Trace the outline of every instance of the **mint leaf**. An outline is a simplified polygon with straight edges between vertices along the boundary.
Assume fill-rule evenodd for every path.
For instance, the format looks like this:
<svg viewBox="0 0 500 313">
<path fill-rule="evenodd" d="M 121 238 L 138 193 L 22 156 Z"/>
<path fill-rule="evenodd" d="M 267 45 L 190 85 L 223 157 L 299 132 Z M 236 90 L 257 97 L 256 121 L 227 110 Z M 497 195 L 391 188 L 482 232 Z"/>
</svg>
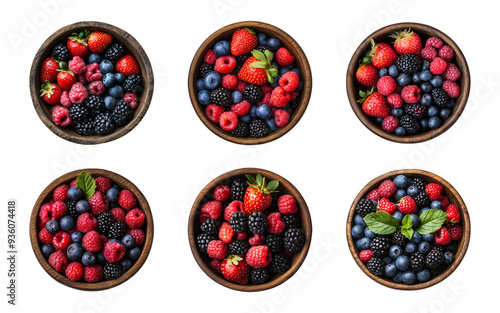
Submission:
<svg viewBox="0 0 500 313">
<path fill-rule="evenodd" d="M 405 228 L 401 228 L 401 232 L 404 236 L 410 240 L 411 240 L 414 232 L 412 228 L 411 227 L 407 229 Z"/>
<path fill-rule="evenodd" d="M 442 227 L 443 223 L 446 221 L 447 215 L 444 211 L 437 209 L 426 210 L 419 218 L 420 220 L 420 225 L 417 230 L 421 235 L 425 235 L 433 233 Z"/>
<path fill-rule="evenodd" d="M 409 214 L 405 215 L 402 221 L 401 229 L 411 229 L 413 225 L 413 220 Z"/>
<path fill-rule="evenodd" d="M 96 186 L 95 180 L 93 178 L 90 174 L 84 171 L 82 171 L 78 176 L 76 182 L 76 186 L 81 189 L 87 200 L 94 194 Z"/>
<path fill-rule="evenodd" d="M 370 230 L 376 234 L 385 235 L 394 233 L 399 227 L 399 223 L 397 219 L 386 212 L 382 211 L 377 211 L 379 212 L 371 213 L 364 217 L 364 220 Z"/>
<path fill-rule="evenodd" d="M 270 181 L 267 185 L 267 189 L 270 191 L 272 191 L 276 190 L 279 185 L 279 181 L 277 180 L 272 180 L 274 181 Z"/>
</svg>

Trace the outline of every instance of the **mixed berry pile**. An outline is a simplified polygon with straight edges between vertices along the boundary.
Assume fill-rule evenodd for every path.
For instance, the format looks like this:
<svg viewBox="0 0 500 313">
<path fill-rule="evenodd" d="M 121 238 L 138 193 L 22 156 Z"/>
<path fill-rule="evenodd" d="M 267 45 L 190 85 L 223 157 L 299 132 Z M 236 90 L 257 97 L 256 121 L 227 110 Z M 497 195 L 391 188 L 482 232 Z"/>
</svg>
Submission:
<svg viewBox="0 0 500 313">
<path fill-rule="evenodd" d="M 389 36 L 395 39 L 393 46 L 383 42 L 376 44 L 372 39 L 372 48 L 360 62 L 361 64 L 356 73 L 357 82 L 372 89 L 365 91 L 360 90 L 359 94 L 361 98 L 358 102 L 362 103 L 362 109 L 365 114 L 374 118 L 386 132 L 395 134 L 399 136 L 414 135 L 439 128 L 445 120 L 450 117 L 457 97 L 460 95 L 461 89 L 457 81 L 461 76 L 461 71 L 454 62 L 454 50 L 437 37 L 431 37 L 427 39 L 423 48 L 420 36 L 410 29 L 399 31 Z"/>
<path fill-rule="evenodd" d="M 241 177 L 233 179 L 230 185 L 220 185 L 215 188 L 212 195 L 212 200 L 202 205 L 200 214 L 201 224 L 200 228 L 201 232 L 197 237 L 197 246 L 200 252 L 208 255 L 212 260 L 210 264 L 214 271 L 222 274 L 226 280 L 239 284 L 263 284 L 271 280 L 273 275 L 279 275 L 285 273 L 291 266 L 291 257 L 303 248 L 306 239 L 301 229 L 301 221 L 298 205 L 294 197 L 288 194 L 282 195 L 276 190 L 279 184 L 276 180 L 266 184 L 265 178 L 258 174 L 255 178 L 246 174 L 247 181 Z"/>
<path fill-rule="evenodd" d="M 370 191 L 367 196 L 359 201 L 355 209 L 356 213 L 351 233 L 356 243 L 360 259 L 372 274 L 401 283 L 409 285 L 428 281 L 443 272 L 454 260 L 458 247 L 458 242 L 462 237 L 463 231 L 460 225 L 461 216 L 459 208 L 455 204 L 450 204 L 448 199 L 444 194 L 442 185 L 434 183 L 427 183 L 423 178 L 398 175 L 392 180 L 385 180 L 377 188 Z"/>
<path fill-rule="evenodd" d="M 42 254 L 47 258 L 51 267 L 71 280 L 93 283 L 105 280 L 113 280 L 118 278 L 129 269 L 140 256 L 145 239 L 145 233 L 143 229 L 146 221 L 146 215 L 137 205 L 136 197 L 128 190 L 123 190 L 106 177 L 94 177 L 83 171 L 69 186 L 65 184 L 59 186 L 54 190 L 52 199 L 41 206 L 39 213 L 38 224 L 39 229 L 38 238 L 40 242 Z"/>
<path fill-rule="evenodd" d="M 72 127 L 79 134 L 85 136 L 110 134 L 118 127 L 126 125 L 133 118 L 133 112 L 137 105 L 138 97 L 144 89 L 144 83 L 138 62 L 127 50 L 122 44 L 118 42 L 109 34 L 99 31 L 90 32 L 84 31 L 70 35 L 66 43 L 60 42 L 53 47 L 51 57 L 46 58 L 42 63 L 40 72 L 41 90 L 40 96 L 44 102 L 51 106 L 50 110 L 54 124 L 60 127 Z"/>
<path fill-rule="evenodd" d="M 287 125 L 293 112 L 300 102 L 300 93 L 303 88 L 300 71 L 295 65 L 295 58 L 281 43 L 276 37 L 269 37 L 264 33 L 256 34 L 252 29 L 244 28 L 234 32 L 230 42 L 224 40 L 216 43 L 213 48 L 207 51 L 199 70 L 199 77 L 196 83 L 196 87 L 199 91 L 198 96 L 199 103 L 206 106 L 205 111 L 208 118 L 226 131 L 237 137 L 245 137 L 262 138 L 282 127 Z"/>
</svg>

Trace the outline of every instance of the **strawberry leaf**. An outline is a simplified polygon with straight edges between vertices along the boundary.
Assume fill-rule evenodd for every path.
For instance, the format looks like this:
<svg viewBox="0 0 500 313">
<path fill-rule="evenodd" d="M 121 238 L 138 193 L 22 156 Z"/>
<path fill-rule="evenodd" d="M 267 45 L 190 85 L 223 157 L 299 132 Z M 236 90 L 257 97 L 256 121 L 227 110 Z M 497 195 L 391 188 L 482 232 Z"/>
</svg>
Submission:
<svg viewBox="0 0 500 313">
<path fill-rule="evenodd" d="M 265 50 L 264 54 L 265 54 L 267 61 L 270 64 L 272 62 L 273 58 L 273 52 L 272 54 L 269 50 Z"/>
<path fill-rule="evenodd" d="M 274 80 L 270 73 L 268 72 L 270 71 L 266 71 L 266 73 L 268 80 L 271 84 L 275 81 Z"/>
<path fill-rule="evenodd" d="M 266 68 L 266 64 L 260 61 L 256 61 L 250 64 L 251 67 L 264 69 Z"/>
<path fill-rule="evenodd" d="M 256 177 L 256 181 L 258 185 L 263 185 L 263 181 L 264 181 L 262 176 L 261 174 L 257 174 Z"/>
<path fill-rule="evenodd" d="M 244 28 L 252 34 L 255 34 L 255 31 L 253 29 L 246 27 Z"/>
<path fill-rule="evenodd" d="M 267 189 L 270 191 L 273 191 L 277 189 L 279 185 L 279 181 L 277 180 L 272 180 L 274 181 L 270 181 L 267 185 Z"/>
<path fill-rule="evenodd" d="M 260 61 L 264 62 L 265 63 L 267 62 L 266 57 L 263 53 L 257 50 L 254 50 L 250 53 L 252 53 L 252 55 Z"/>
<path fill-rule="evenodd" d="M 248 180 L 249 185 L 257 185 L 257 182 L 253 176 L 249 175 L 245 175 Z"/>
<path fill-rule="evenodd" d="M 425 235 L 433 233 L 442 227 L 443 223 L 445 222 L 447 217 L 447 213 L 439 209 L 432 209 L 426 211 L 420 215 L 419 220 L 420 218 L 420 225 L 417 230 L 421 235 Z"/>
<path fill-rule="evenodd" d="M 274 67 L 269 69 L 268 70 L 269 74 L 273 77 L 276 77 L 278 74 L 278 70 Z"/>
<path fill-rule="evenodd" d="M 398 221 L 396 218 L 384 211 L 379 211 L 377 212 L 368 214 L 363 219 L 367 225 L 370 230 L 376 234 L 385 235 L 391 234 L 395 232 L 400 226 Z"/>
<path fill-rule="evenodd" d="M 76 186 L 81 189 L 87 200 L 95 193 L 96 184 L 95 181 L 92 176 L 88 173 L 84 171 L 82 171 L 78 176 L 76 182 Z"/>
</svg>

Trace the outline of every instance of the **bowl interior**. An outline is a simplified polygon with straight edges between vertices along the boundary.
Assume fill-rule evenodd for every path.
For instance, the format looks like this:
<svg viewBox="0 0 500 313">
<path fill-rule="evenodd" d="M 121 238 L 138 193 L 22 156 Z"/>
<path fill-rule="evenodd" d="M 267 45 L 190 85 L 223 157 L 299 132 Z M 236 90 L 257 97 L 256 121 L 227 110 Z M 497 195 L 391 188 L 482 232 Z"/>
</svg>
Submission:
<svg viewBox="0 0 500 313">
<path fill-rule="evenodd" d="M 192 104 L 198 116 L 202 121 L 213 133 L 226 140 L 237 143 L 244 144 L 259 144 L 272 141 L 284 135 L 293 128 L 303 115 L 309 102 L 312 88 L 312 79 L 310 66 L 306 56 L 302 49 L 299 45 L 292 37 L 282 30 L 272 25 L 259 22 L 247 21 L 249 22 L 241 22 L 229 25 L 218 30 L 205 40 L 196 53 L 191 64 L 188 81 L 188 86 Z M 233 32 L 243 27 L 247 27 L 251 28 L 258 33 L 262 32 L 268 35 L 279 39 L 283 47 L 290 51 L 295 58 L 296 67 L 301 70 L 304 87 L 300 94 L 300 103 L 291 116 L 288 124 L 265 137 L 261 138 L 242 138 L 234 136 L 227 132 L 221 129 L 219 125 L 209 120 L 205 113 L 206 106 L 199 103 L 197 97 L 198 92 L 196 88 L 196 82 L 199 76 L 199 68 L 203 61 L 204 56 L 209 49 L 212 49 L 215 43 L 221 40 L 231 41 Z"/>
</svg>

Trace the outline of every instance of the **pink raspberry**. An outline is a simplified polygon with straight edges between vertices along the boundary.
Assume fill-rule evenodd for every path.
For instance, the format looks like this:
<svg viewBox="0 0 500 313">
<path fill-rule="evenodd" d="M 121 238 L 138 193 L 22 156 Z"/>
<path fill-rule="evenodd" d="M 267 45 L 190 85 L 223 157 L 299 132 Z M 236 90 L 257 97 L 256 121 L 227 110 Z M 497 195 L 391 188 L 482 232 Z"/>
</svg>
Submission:
<svg viewBox="0 0 500 313">
<path fill-rule="evenodd" d="M 289 121 L 290 117 L 290 115 L 287 111 L 283 110 L 279 110 L 275 111 L 274 115 L 276 126 L 281 127 L 283 127 L 287 125 Z"/>
<path fill-rule="evenodd" d="M 214 258 L 210 263 L 210 265 L 212 268 L 214 270 L 219 273 L 222 273 L 221 268 L 222 261 L 223 260 Z"/>
<path fill-rule="evenodd" d="M 74 56 L 73 59 L 68 62 L 68 66 L 71 71 L 74 74 L 78 75 L 84 73 L 85 73 L 86 67 L 86 65 L 84 61 L 81 57 L 77 56 Z"/>
<path fill-rule="evenodd" d="M 88 200 L 92 214 L 96 215 L 96 216 L 100 214 L 109 209 L 109 202 L 106 198 L 104 194 L 99 191 L 95 191 L 95 192 Z"/>
<path fill-rule="evenodd" d="M 437 57 L 431 62 L 430 67 L 430 71 L 435 75 L 439 75 L 445 72 L 445 71 L 447 67 L 447 62 L 441 58 L 439 57 Z"/>
<path fill-rule="evenodd" d="M 52 204 L 48 203 L 46 203 L 42 205 L 39 212 L 39 217 L 44 225 L 45 227 L 45 223 L 52 219 Z"/>
<path fill-rule="evenodd" d="M 65 203 L 61 201 L 56 201 L 51 205 L 50 209 L 51 213 L 51 218 L 54 219 L 58 220 L 62 218 L 65 214 L 66 216 L 67 208 L 67 207 Z"/>
<path fill-rule="evenodd" d="M 370 200 L 378 201 L 382 198 L 379 193 L 378 190 L 379 189 L 373 189 L 367 194 L 366 198 Z"/>
<path fill-rule="evenodd" d="M 78 83 L 73 84 L 69 92 L 69 98 L 73 104 L 80 104 L 84 102 L 88 97 L 88 93 L 86 88 L 85 87 L 81 82 L 76 82 Z"/>
<path fill-rule="evenodd" d="M 300 80 L 296 72 L 290 71 L 285 73 L 284 73 L 279 80 L 279 86 L 281 86 L 285 92 L 291 92 L 295 90 L 299 85 L 300 84 Z"/>
<path fill-rule="evenodd" d="M 70 187 L 76 187 L 76 179 L 72 181 L 71 180 Z"/>
<path fill-rule="evenodd" d="M 461 73 L 459 68 L 453 63 L 449 63 L 446 69 L 443 73 L 442 75 L 443 79 L 451 81 L 455 81 L 459 79 L 461 77 Z"/>
<path fill-rule="evenodd" d="M 267 216 L 268 226 L 267 231 L 270 233 L 276 234 L 280 234 L 284 229 L 285 228 L 285 224 L 281 216 L 281 213 L 277 212 L 276 212 L 269 214 L 268 218 Z"/>
<path fill-rule="evenodd" d="M 237 115 L 233 112 L 232 111 L 229 111 L 222 113 L 220 117 L 219 124 L 223 130 L 227 131 L 231 131 L 235 129 L 237 127 L 238 123 L 238 119 Z"/>
<path fill-rule="evenodd" d="M 379 186 L 378 191 L 380 195 L 381 196 L 385 198 L 389 198 L 396 192 L 397 188 L 394 183 L 390 180 L 384 180 Z"/>
<path fill-rule="evenodd" d="M 282 87 L 278 86 L 272 91 L 271 100 L 271 104 L 276 107 L 278 108 L 282 108 L 286 106 L 290 100 L 290 94 L 283 89 Z"/>
<path fill-rule="evenodd" d="M 65 90 L 65 91 L 62 92 L 60 100 L 61 105 L 68 108 L 71 107 L 72 103 L 69 97 L 69 92 Z"/>
<path fill-rule="evenodd" d="M 118 202 L 118 203 L 123 209 L 127 210 L 131 210 L 136 204 L 136 199 L 132 192 L 128 190 L 122 190 L 119 195 Z"/>
<path fill-rule="evenodd" d="M 61 250 L 57 250 L 49 256 L 48 261 L 49 265 L 57 272 L 64 272 L 69 262 L 65 252 Z"/>
<path fill-rule="evenodd" d="M 403 100 L 400 95 L 401 94 L 394 93 L 392 94 L 391 94 L 387 97 L 387 101 L 392 107 L 396 108 L 400 108 L 403 104 Z"/>
<path fill-rule="evenodd" d="M 459 85 L 456 82 L 447 80 L 443 82 L 442 88 L 451 98 L 455 98 L 459 96 L 461 91 L 461 89 Z"/>
<path fill-rule="evenodd" d="M 55 105 L 57 106 L 53 106 L 51 110 L 54 123 L 58 126 L 65 127 L 70 125 L 72 121 L 71 117 L 69 115 L 69 111 L 67 108 L 60 105 Z"/>
<path fill-rule="evenodd" d="M 359 256 L 362 262 L 365 263 L 374 256 L 373 252 L 369 249 L 368 249 L 361 251 L 359 254 Z"/>
<path fill-rule="evenodd" d="M 76 227 L 77 231 L 86 233 L 94 230 L 97 226 L 97 219 L 93 216 L 90 215 L 90 213 L 83 213 L 78 217 Z"/>
<path fill-rule="evenodd" d="M 438 56 L 438 52 L 436 49 L 436 48 L 429 46 L 430 47 L 426 47 L 421 50 L 421 56 L 422 58 L 427 60 L 432 61 Z"/>
<path fill-rule="evenodd" d="M 105 88 L 102 81 L 101 80 L 97 80 L 92 82 L 91 82 L 88 87 L 88 90 L 90 94 L 95 95 L 99 95 L 105 92 Z"/>
<path fill-rule="evenodd" d="M 232 202 L 225 208 L 224 213 L 224 220 L 228 221 L 229 223 L 232 216 L 235 212 L 242 211 L 244 205 L 243 202 L 236 200 Z"/>
<path fill-rule="evenodd" d="M 93 230 L 85 234 L 82 240 L 82 244 L 85 249 L 90 252 L 97 252 L 101 250 L 102 248 L 102 243 L 100 235 L 98 232 Z"/>
<path fill-rule="evenodd" d="M 79 281 L 83 276 L 84 272 L 84 268 L 82 264 L 78 262 L 72 262 L 66 267 L 65 272 L 66 277 L 73 281 Z"/>
<path fill-rule="evenodd" d="M 286 48 L 282 47 L 278 49 L 275 55 L 276 61 L 277 61 L 279 65 L 284 66 L 291 65 L 295 60 L 295 58 Z"/>
<path fill-rule="evenodd" d="M 77 75 L 77 81 L 84 85 L 88 83 L 88 82 L 85 76 L 85 73 L 84 73 Z"/>
<path fill-rule="evenodd" d="M 63 250 L 67 248 L 71 243 L 72 241 L 71 236 L 67 233 L 63 231 L 58 231 L 53 237 L 52 243 L 55 248 L 58 249 Z"/>
<path fill-rule="evenodd" d="M 263 104 L 270 104 L 271 102 L 271 100 L 272 92 L 269 92 L 265 94 L 264 95 L 263 99 L 259 102 L 257 102 L 257 106 L 258 104 L 259 106 Z M 291 93 L 290 94 L 291 96 Z"/>
<path fill-rule="evenodd" d="M 457 240 L 461 239 L 462 235 L 463 235 L 463 231 L 461 226 L 457 224 L 453 224 L 455 225 L 448 226 L 448 231 L 450 234 L 452 240 Z"/>
<path fill-rule="evenodd" d="M 125 222 L 127 226 L 133 229 L 142 227 L 145 221 L 146 217 L 145 213 L 141 210 L 137 208 L 135 208 L 128 212 L 125 218 Z"/>
<path fill-rule="evenodd" d="M 117 242 L 113 241 L 108 241 L 104 246 L 103 250 L 103 254 L 105 258 L 108 262 L 113 263 L 120 261 L 125 255 L 126 251 L 125 247 L 121 244 Z"/>
<path fill-rule="evenodd" d="M 224 87 L 226 89 L 230 90 L 234 89 L 237 85 L 238 84 L 238 80 L 236 76 L 234 75 L 224 75 L 222 79 L 222 87 Z"/>
<path fill-rule="evenodd" d="M 444 45 L 439 51 L 438 56 L 447 62 L 451 62 L 454 56 L 454 50 L 448 45 Z"/>
<path fill-rule="evenodd" d="M 217 57 L 213 50 L 211 49 L 209 49 L 206 53 L 204 57 L 204 62 L 210 64 L 214 64 L 216 62 L 217 58 Z"/>
<path fill-rule="evenodd" d="M 217 219 L 221 216 L 222 212 L 222 205 L 220 201 L 211 201 L 204 204 L 201 209 L 201 215 L 205 215 L 209 217 L 207 218 Z"/>
<path fill-rule="evenodd" d="M 205 112 L 207 116 L 211 121 L 215 123 L 219 123 L 220 119 L 220 117 L 225 111 L 224 107 L 215 104 L 211 104 L 206 107 Z"/>
<path fill-rule="evenodd" d="M 137 96 L 136 94 L 131 92 L 128 92 L 123 95 L 122 100 L 123 100 L 130 103 L 130 107 L 133 109 L 135 109 L 136 108 L 138 103 L 137 100 Z"/>
<path fill-rule="evenodd" d="M 110 210 L 111 214 L 113 215 L 113 219 L 116 221 L 125 221 L 126 212 L 122 209 L 117 207 Z"/>
<path fill-rule="evenodd" d="M 388 116 L 383 120 L 382 125 L 383 130 L 387 131 L 387 132 L 391 133 L 395 132 L 396 129 L 399 125 L 399 119 L 393 116 Z"/>
<path fill-rule="evenodd" d="M 225 185 L 219 185 L 221 186 L 217 186 L 214 190 L 212 196 L 214 200 L 223 202 L 229 199 L 230 195 L 230 190 L 229 186 Z"/>
<path fill-rule="evenodd" d="M 265 95 L 269 93 L 272 93 L 273 87 L 268 83 L 267 83 L 261 86 L 261 88 L 262 94 Z"/>
<path fill-rule="evenodd" d="M 420 92 L 421 92 L 420 88 L 418 86 L 414 85 L 404 86 L 401 92 L 401 97 L 405 103 L 416 103 L 420 100 L 421 96 Z"/>
<path fill-rule="evenodd" d="M 246 231 L 243 233 L 236 233 L 236 239 L 239 240 L 245 240 L 247 236 L 247 232 Z"/>
<path fill-rule="evenodd" d="M 103 75 L 99 68 L 99 65 L 96 63 L 91 64 L 87 65 L 85 73 L 85 77 L 88 82 L 94 82 L 92 81 L 102 80 Z"/>
<path fill-rule="evenodd" d="M 60 201 L 64 202 L 69 200 L 67 195 L 70 187 L 68 185 L 64 184 L 57 186 L 53 193 L 53 197 L 54 201 Z"/>
<path fill-rule="evenodd" d="M 436 37 L 431 37 L 429 38 L 428 38 L 425 44 L 425 47 L 433 47 L 437 49 L 441 49 L 443 47 L 443 43 L 440 38 Z"/>
<path fill-rule="evenodd" d="M 222 56 L 217 59 L 215 63 L 214 70 L 215 71 L 222 74 L 227 74 L 231 73 L 236 65 L 236 59 L 232 56 Z"/>
<path fill-rule="evenodd" d="M 255 246 L 250 248 L 247 253 L 246 257 L 245 257 L 247 264 L 255 268 L 262 268 L 267 266 L 271 263 L 272 259 L 272 254 L 269 248 L 270 247 L 264 246 L 266 245 L 262 245 L 260 246 Z"/>
<path fill-rule="evenodd" d="M 99 264 L 97 264 L 92 266 L 86 267 L 84 269 L 84 273 L 83 277 L 86 282 L 93 283 L 101 281 L 103 278 L 103 266 Z"/>
<path fill-rule="evenodd" d="M 125 233 L 130 235 L 134 238 L 135 244 L 135 246 L 140 246 L 144 243 L 145 239 L 145 234 L 143 230 L 141 229 L 127 229 Z"/>
<path fill-rule="evenodd" d="M 49 233 L 45 227 L 43 227 L 38 234 L 38 238 L 40 241 L 41 242 L 45 244 L 52 244 L 53 236 L 51 233 Z"/>
<path fill-rule="evenodd" d="M 96 188 L 95 190 L 100 192 L 104 194 L 111 188 L 113 184 L 111 180 L 109 178 L 103 177 L 96 177 L 94 180 L 96 184 Z"/>
<path fill-rule="evenodd" d="M 380 78 L 377 83 L 377 91 L 384 96 L 387 96 L 395 92 L 397 85 L 396 81 L 392 77 L 387 75 Z"/>
<path fill-rule="evenodd" d="M 251 105 L 248 101 L 244 100 L 242 102 L 235 104 L 231 105 L 231 111 L 235 113 L 237 117 L 242 117 L 248 114 L 249 111 L 251 107 Z"/>
<path fill-rule="evenodd" d="M 220 259 L 224 259 L 227 255 L 227 245 L 223 242 L 219 240 L 212 240 L 209 244 L 207 250 L 208 255 L 212 258 Z"/>
<path fill-rule="evenodd" d="M 264 241 L 265 240 L 265 236 L 261 234 L 254 234 L 248 241 L 251 246 L 257 246 L 261 245 Z"/>
<path fill-rule="evenodd" d="M 297 213 L 298 209 L 295 197 L 291 195 L 284 195 L 280 197 L 279 197 L 277 205 L 278 205 L 278 209 L 281 214 L 290 214 Z"/>
<path fill-rule="evenodd" d="M 240 80 L 235 88 L 236 91 L 241 91 L 239 92 L 243 93 L 247 85 L 245 82 Z"/>
</svg>

